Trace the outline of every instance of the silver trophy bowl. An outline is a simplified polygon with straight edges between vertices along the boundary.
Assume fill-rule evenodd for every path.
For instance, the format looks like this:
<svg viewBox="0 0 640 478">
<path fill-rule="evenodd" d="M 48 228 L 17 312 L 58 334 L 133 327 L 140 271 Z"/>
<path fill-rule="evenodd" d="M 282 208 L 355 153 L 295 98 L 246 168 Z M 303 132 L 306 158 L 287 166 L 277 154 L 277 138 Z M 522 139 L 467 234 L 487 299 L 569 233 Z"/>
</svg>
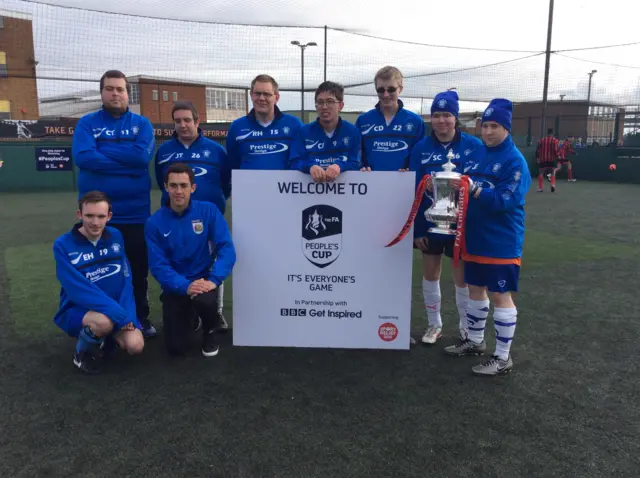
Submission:
<svg viewBox="0 0 640 478">
<path fill-rule="evenodd" d="M 458 191 L 450 186 L 449 181 L 453 179 L 460 179 L 462 175 L 453 171 L 457 167 L 451 162 L 455 157 L 454 152 L 450 149 L 446 156 L 448 160 L 442 167 L 442 171 L 437 171 L 432 173 L 433 195 L 433 205 L 425 211 L 424 215 L 427 221 L 437 224 L 436 226 L 429 228 L 428 232 L 433 233 L 447 235 L 456 235 L 454 227 L 457 221 L 458 205 Z"/>
</svg>

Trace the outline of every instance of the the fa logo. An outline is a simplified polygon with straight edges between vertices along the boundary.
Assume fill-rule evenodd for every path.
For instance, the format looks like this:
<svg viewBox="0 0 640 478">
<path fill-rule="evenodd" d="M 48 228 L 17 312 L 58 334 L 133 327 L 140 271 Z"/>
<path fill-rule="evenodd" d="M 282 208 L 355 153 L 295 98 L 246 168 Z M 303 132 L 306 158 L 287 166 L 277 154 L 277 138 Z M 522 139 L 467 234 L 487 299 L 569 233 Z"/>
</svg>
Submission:
<svg viewBox="0 0 640 478">
<path fill-rule="evenodd" d="M 121 247 L 118 243 L 114 243 L 112 246 L 112 250 L 116 253 L 120 252 L 121 248 Z"/>
<path fill-rule="evenodd" d="M 302 247 L 304 256 L 313 264 L 320 268 L 327 267 L 339 257 L 342 245 L 342 211 L 332 206 L 326 205 L 314 205 L 302 211 Z"/>
<path fill-rule="evenodd" d="M 287 135 L 291 132 L 289 131 L 291 131 L 289 127 L 285 126 L 283 129 L 284 134 Z"/>
<path fill-rule="evenodd" d="M 202 220 L 193 220 L 192 223 L 193 230 L 195 234 L 202 234 L 204 230 L 204 228 Z"/>
<path fill-rule="evenodd" d="M 203 156 L 206 158 L 209 158 L 211 154 L 212 153 L 208 150 L 204 150 L 203 152 Z"/>
<path fill-rule="evenodd" d="M 349 146 L 350 140 L 350 138 L 349 137 L 345 137 L 344 139 L 343 137 L 343 143 L 345 146 Z"/>
<path fill-rule="evenodd" d="M 487 117 L 491 116 L 494 110 L 492 109 L 494 108 L 488 108 L 485 112 L 484 116 Z"/>
<path fill-rule="evenodd" d="M 405 127 L 408 132 L 412 132 L 414 128 L 414 125 L 412 123 L 408 123 Z"/>
<path fill-rule="evenodd" d="M 492 170 L 495 174 L 496 173 L 501 169 L 501 164 L 499 163 L 495 163 L 492 168 Z"/>
<path fill-rule="evenodd" d="M 441 99 L 440 101 L 439 99 L 438 106 L 440 108 L 445 108 L 447 104 L 447 101 L 445 99 Z"/>
<path fill-rule="evenodd" d="M 136 135 L 139 133 L 139 127 L 137 126 L 133 126 L 132 129 L 133 134 Z"/>
<path fill-rule="evenodd" d="M 521 176 L 521 172 L 520 171 L 516 171 L 514 175 L 514 181 L 516 181 L 516 182 L 520 180 Z"/>
</svg>

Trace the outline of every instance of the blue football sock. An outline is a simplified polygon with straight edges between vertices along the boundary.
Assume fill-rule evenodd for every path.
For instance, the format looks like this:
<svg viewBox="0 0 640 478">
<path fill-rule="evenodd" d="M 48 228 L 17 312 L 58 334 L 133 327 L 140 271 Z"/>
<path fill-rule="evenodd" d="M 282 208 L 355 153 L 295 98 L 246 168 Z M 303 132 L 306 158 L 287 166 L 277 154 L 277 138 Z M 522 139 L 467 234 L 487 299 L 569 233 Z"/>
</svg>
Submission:
<svg viewBox="0 0 640 478">
<path fill-rule="evenodd" d="M 88 326 L 85 326 L 81 331 L 78 336 L 78 340 L 76 346 L 76 353 L 81 354 L 85 353 L 88 350 L 95 346 L 99 346 L 102 342 L 102 338 L 96 337 Z"/>
</svg>

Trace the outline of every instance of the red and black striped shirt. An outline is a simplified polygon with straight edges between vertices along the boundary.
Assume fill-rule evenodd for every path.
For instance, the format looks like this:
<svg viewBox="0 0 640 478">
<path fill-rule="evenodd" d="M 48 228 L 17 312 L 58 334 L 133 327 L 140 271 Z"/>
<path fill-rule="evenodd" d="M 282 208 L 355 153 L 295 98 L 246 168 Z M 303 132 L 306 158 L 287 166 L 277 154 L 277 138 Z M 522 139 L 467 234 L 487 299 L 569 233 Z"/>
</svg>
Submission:
<svg viewBox="0 0 640 478">
<path fill-rule="evenodd" d="M 536 157 L 539 163 L 552 163 L 558 159 L 559 147 L 559 143 L 558 139 L 550 135 L 541 139 L 538 143 L 536 151 Z"/>
<path fill-rule="evenodd" d="M 575 153 L 575 152 L 572 147 L 572 145 L 569 141 L 565 141 L 561 147 L 560 146 L 559 155 L 559 159 L 564 160 L 566 160 L 569 155 Z"/>
</svg>

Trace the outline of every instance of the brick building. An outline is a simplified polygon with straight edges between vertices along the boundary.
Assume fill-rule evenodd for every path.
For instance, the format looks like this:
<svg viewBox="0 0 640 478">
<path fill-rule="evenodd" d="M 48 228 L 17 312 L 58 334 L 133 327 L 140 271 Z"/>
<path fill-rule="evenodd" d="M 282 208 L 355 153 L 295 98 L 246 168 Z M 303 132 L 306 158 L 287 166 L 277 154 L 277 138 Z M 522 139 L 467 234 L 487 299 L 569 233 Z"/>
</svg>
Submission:
<svg viewBox="0 0 640 478">
<path fill-rule="evenodd" d="M 563 138 L 570 136 L 581 138 L 588 144 L 597 141 L 600 145 L 607 144 L 611 141 L 622 141 L 624 133 L 624 122 L 625 112 L 623 108 L 602 103 L 582 101 L 547 101 L 546 124 L 547 128 L 553 128 L 556 136 Z M 540 137 L 546 135 L 546 131 L 541 133 L 542 102 L 527 102 L 514 104 L 512 128 L 512 135 L 519 137 L 530 137 L 533 142 L 537 141 Z"/>
<path fill-rule="evenodd" d="M 132 112 L 145 116 L 154 124 L 172 124 L 171 112 L 174 102 L 184 100 L 191 101 L 198 110 L 200 123 L 230 122 L 248 113 L 248 91 L 243 89 L 234 89 L 176 80 L 143 76 L 127 77 L 132 89 L 129 98 L 129 107 Z M 46 119 L 78 118 L 90 112 L 98 110 L 102 105 L 98 84 L 96 80 L 96 89 L 45 98 L 41 102 L 41 118 Z"/>
<path fill-rule="evenodd" d="M 130 107 L 133 111 L 146 117 L 153 123 L 172 123 L 171 112 L 174 102 L 184 100 L 191 101 L 198 110 L 201 122 L 230 122 L 247 113 L 247 90 L 225 88 L 190 82 L 145 76 L 134 76 L 127 78 L 131 85 Z"/>
<path fill-rule="evenodd" d="M 181 100 L 191 101 L 198 110 L 201 122 L 207 122 L 206 99 L 206 86 L 202 84 L 189 83 L 141 76 L 127 78 L 131 85 L 131 93 L 129 99 L 131 110 L 146 117 L 154 124 L 171 123 L 171 112 L 174 102 Z"/>
<path fill-rule="evenodd" d="M 32 20 L 29 14 L 14 12 L 0 9 L 0 119 L 9 120 L 39 120 L 38 96 L 36 80 L 36 68 L 37 62 L 35 58 L 32 24 Z"/>
</svg>

